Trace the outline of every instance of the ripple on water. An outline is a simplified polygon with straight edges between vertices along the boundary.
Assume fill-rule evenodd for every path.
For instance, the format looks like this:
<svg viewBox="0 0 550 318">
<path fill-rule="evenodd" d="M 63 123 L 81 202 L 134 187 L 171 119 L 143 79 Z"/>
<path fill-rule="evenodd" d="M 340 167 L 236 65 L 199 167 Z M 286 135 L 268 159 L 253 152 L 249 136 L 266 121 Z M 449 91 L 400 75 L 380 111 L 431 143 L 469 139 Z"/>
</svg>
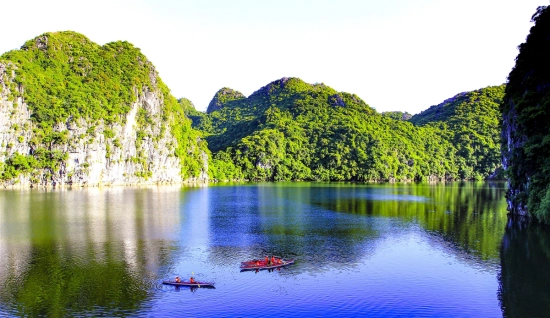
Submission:
<svg viewBox="0 0 550 318">
<path fill-rule="evenodd" d="M 269 316 L 299 317 L 310 316 L 407 316 L 494 316 L 500 312 L 497 296 L 498 251 L 500 240 L 499 223 L 492 227 L 492 219 L 473 219 L 468 209 L 470 195 L 437 190 L 442 196 L 433 196 L 431 191 L 421 191 L 413 185 L 393 186 L 345 186 L 296 183 L 287 188 L 278 184 L 257 186 L 209 187 L 204 189 L 177 191 L 170 197 L 127 188 L 123 191 L 93 190 L 96 196 L 89 196 L 87 191 L 78 191 L 75 201 L 84 202 L 82 208 L 56 212 L 31 210 L 39 225 L 30 220 L 22 221 L 18 228 L 50 229 L 44 243 L 32 236 L 0 233 L 0 243 L 8 242 L 9 250 L 20 254 L 12 261 L 0 260 L 0 264 L 18 264 L 1 269 L 0 304 L 0 314 L 23 316 L 17 286 L 25 285 L 25 280 L 38 277 L 61 278 L 75 285 L 62 291 L 77 295 L 64 314 L 68 316 L 139 316 L 178 317 L 186 315 L 212 317 L 241 316 L 246 317 Z M 272 254 L 296 260 L 296 264 L 274 272 L 239 272 L 240 261 Z M 161 285 L 162 280 L 193 275 L 198 279 L 216 282 L 215 289 L 192 289 Z M 76 193 L 68 190 L 59 201 L 68 200 Z M 58 204 L 54 197 L 50 205 L 63 210 L 67 204 Z M 476 206 L 476 218 L 495 212 L 487 210 L 481 213 Z M 484 250 L 496 249 L 497 254 L 480 254 Z M 55 229 L 66 229 L 66 235 L 57 233 Z M 52 297 L 47 300 L 54 304 L 59 298 Z M 17 239 L 25 242 L 20 245 L 13 243 Z M 490 261 L 478 255 L 489 255 Z M 44 304 L 31 299 L 38 306 Z M 454 211 L 449 216 L 443 211 Z"/>
</svg>

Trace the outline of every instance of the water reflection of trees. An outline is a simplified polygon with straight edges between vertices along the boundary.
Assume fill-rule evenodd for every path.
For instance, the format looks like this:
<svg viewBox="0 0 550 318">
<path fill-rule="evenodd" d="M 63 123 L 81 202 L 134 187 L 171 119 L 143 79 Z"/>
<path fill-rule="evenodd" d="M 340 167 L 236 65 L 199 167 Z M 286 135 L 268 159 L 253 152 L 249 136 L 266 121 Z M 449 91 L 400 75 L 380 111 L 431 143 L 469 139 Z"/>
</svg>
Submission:
<svg viewBox="0 0 550 318">
<path fill-rule="evenodd" d="M 217 187 L 213 202 L 208 203 L 215 217 L 211 219 L 213 241 L 209 255 L 209 262 L 221 265 L 232 261 L 274 255 L 287 258 L 296 259 L 299 266 L 293 266 L 292 271 L 314 269 L 321 272 L 325 267 L 346 267 L 353 266 L 372 250 L 375 240 L 380 234 L 375 225 L 365 220 L 358 222 L 356 217 L 336 217 L 332 212 L 320 211 L 311 205 L 312 196 L 316 196 L 317 190 L 312 188 L 312 183 L 277 183 L 243 187 Z"/>
<path fill-rule="evenodd" d="M 239 260 L 271 254 L 299 260 L 288 272 L 305 271 L 313 272 L 351 267 L 375 252 L 380 236 L 397 223 L 418 223 L 427 231 L 454 243 L 444 248 L 467 251 L 485 259 L 496 258 L 494 248 L 500 244 L 504 227 L 503 185 L 474 184 L 428 185 L 324 185 L 315 183 L 277 184 L 229 187 L 212 187 L 205 191 L 190 191 L 184 194 L 179 190 L 93 189 L 31 193 L 0 192 L 0 255 L 5 256 L 0 258 L 0 309 L 19 316 L 59 316 L 103 312 L 109 315 L 131 315 L 137 313 L 151 296 L 155 272 L 169 270 L 176 260 L 175 253 L 189 261 L 196 258 L 193 251 L 186 252 L 185 248 L 206 247 L 208 260 L 215 266 L 238 268 Z"/>
<path fill-rule="evenodd" d="M 461 254 L 459 258 L 498 262 L 499 256 L 499 247 L 506 219 L 506 207 L 504 199 L 505 183 L 476 183 L 424 184 L 377 184 L 373 185 L 355 184 L 289 183 L 260 185 L 245 187 L 219 187 L 209 204 L 213 217 L 210 224 L 213 239 L 210 254 L 210 261 L 217 264 L 226 264 L 228 260 L 243 259 L 271 254 L 297 259 L 301 269 L 307 270 L 306 266 L 315 266 L 316 271 L 328 268 L 351 266 L 364 259 L 365 255 L 373 254 L 382 231 L 392 224 L 418 224 L 434 237 L 432 243 L 453 254 Z M 334 211 L 344 213 L 334 215 Z"/>
<path fill-rule="evenodd" d="M 550 312 L 550 271 L 548 270 L 550 262 L 550 227 L 541 225 L 509 222 L 502 240 L 501 253 L 501 272 L 499 276 L 499 297 L 504 317 L 546 317 Z"/>
<path fill-rule="evenodd" d="M 1 294 L 3 302 L 16 302 L 18 315 L 27 316 L 43 316 L 56 317 L 65 316 L 69 313 L 92 311 L 99 308 L 114 314 L 131 313 L 133 309 L 137 309 L 147 296 L 147 292 L 140 286 L 142 282 L 137 278 L 145 273 L 142 271 L 132 272 L 120 256 L 108 251 L 109 257 L 99 263 L 96 259 L 75 262 L 79 257 L 65 251 L 63 247 L 55 245 L 33 247 L 30 264 L 18 276 L 6 277 Z"/>
<path fill-rule="evenodd" d="M 499 256 L 498 249 L 506 220 L 506 207 L 504 199 L 505 183 L 471 183 L 432 184 L 413 184 L 406 186 L 397 184 L 377 185 L 366 187 L 353 186 L 341 187 L 332 191 L 321 189 L 321 193 L 313 203 L 328 209 L 335 211 L 360 215 L 377 216 L 398 219 L 402 221 L 419 223 L 423 229 L 452 243 L 453 248 L 458 248 L 460 253 L 465 252 L 485 260 L 498 260 Z M 448 249 L 448 244 L 443 247 Z"/>
<path fill-rule="evenodd" d="M 177 222 L 179 189 L 168 190 L 115 188 L 102 190 L 93 188 L 72 190 L 5 192 L 0 193 L 0 199 L 4 199 L 0 211 L 0 219 L 10 224 L 17 231 L 3 231 L 0 236 L 0 254 L 4 257 L 0 262 L 0 302 L 5 311 L 18 316 L 46 316 L 51 317 L 85 315 L 127 316 L 137 312 L 150 297 L 155 270 L 171 262 L 173 251 L 166 241 L 153 239 L 157 237 L 170 237 Z M 25 232 L 21 236 L 16 232 Z"/>
<path fill-rule="evenodd" d="M 215 266 L 234 266 L 244 259 L 273 255 L 297 259 L 300 270 L 306 270 L 313 266 L 316 272 L 324 268 L 348 267 L 363 261 L 365 257 L 375 252 L 377 241 L 393 227 L 410 224 L 418 224 L 432 236 L 431 243 L 453 254 L 459 254 L 458 259 L 498 263 L 499 249 L 506 218 L 504 195 L 505 183 L 495 183 L 400 184 L 329 184 L 305 183 L 281 183 L 217 186 L 206 191 L 194 192 L 185 209 L 195 212 L 186 219 L 185 232 L 194 233 L 185 237 L 188 242 L 203 243 L 192 229 L 209 227 L 198 232 L 208 232 L 208 261 Z M 200 209 L 209 209 L 209 213 L 201 213 Z"/>
</svg>

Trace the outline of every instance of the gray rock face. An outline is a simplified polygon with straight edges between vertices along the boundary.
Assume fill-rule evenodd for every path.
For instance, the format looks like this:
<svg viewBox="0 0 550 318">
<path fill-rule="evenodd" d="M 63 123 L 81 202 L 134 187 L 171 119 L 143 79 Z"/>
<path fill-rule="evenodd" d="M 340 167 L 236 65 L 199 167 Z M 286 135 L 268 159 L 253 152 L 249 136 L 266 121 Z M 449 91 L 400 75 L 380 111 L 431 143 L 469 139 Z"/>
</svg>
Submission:
<svg viewBox="0 0 550 318">
<path fill-rule="evenodd" d="M 506 171 L 509 185 L 506 197 L 511 214 L 515 216 L 529 216 L 542 223 L 550 224 L 550 174 L 548 173 L 550 165 L 550 153 L 548 145 L 550 138 L 550 127 L 547 122 L 550 117 L 550 61 L 548 57 L 550 53 L 550 6 L 540 6 L 530 20 L 536 24 L 530 30 L 525 42 L 519 45 L 519 53 L 516 59 L 516 63 L 509 75 L 504 98 L 500 108 L 503 114 L 502 129 L 502 163 Z"/>
<path fill-rule="evenodd" d="M 520 151 L 527 140 L 527 135 L 517 133 L 518 129 L 517 124 L 517 115 L 516 108 L 513 101 L 508 101 L 509 105 L 509 111 L 503 114 L 502 130 L 501 133 L 503 145 L 502 150 L 502 164 L 504 170 L 510 170 L 514 151 Z M 506 197 L 508 208 L 513 214 L 526 217 L 528 213 L 527 207 L 525 201 L 517 200 L 518 196 L 523 193 L 527 193 L 527 189 L 529 188 L 529 182 L 524 183 L 509 183 L 508 193 Z M 530 177 L 526 176 L 526 180 L 528 181 Z"/>
<path fill-rule="evenodd" d="M 203 171 L 200 176 L 191 180 L 182 180 L 180 159 L 174 154 L 178 142 L 171 134 L 169 124 L 163 121 L 163 94 L 159 91 L 146 90 L 134 93 L 137 97 L 130 110 L 120 122 L 108 125 L 102 121 L 93 123 L 82 119 L 69 118 L 66 122 L 59 122 L 52 129 L 57 132 L 67 131 L 67 142 L 51 146 L 55 149 L 68 154 L 68 158 L 50 179 L 47 171 L 34 172 L 34 178 L 29 175 L 20 175 L 19 180 L 7 181 L 4 185 L 31 186 L 31 178 L 40 185 L 87 185 L 91 186 L 104 185 L 152 184 L 161 183 L 179 183 L 189 181 L 208 181 L 208 154 L 202 153 Z M 14 67 L 0 63 L 0 165 L 16 153 L 27 155 L 33 152 L 31 141 L 35 134 L 32 129 L 37 126 L 31 119 L 31 111 L 21 96 L 13 100 L 11 91 L 16 88 L 21 94 L 23 89 L 14 84 Z M 150 119 L 145 122 L 139 120 L 140 116 Z"/>
</svg>

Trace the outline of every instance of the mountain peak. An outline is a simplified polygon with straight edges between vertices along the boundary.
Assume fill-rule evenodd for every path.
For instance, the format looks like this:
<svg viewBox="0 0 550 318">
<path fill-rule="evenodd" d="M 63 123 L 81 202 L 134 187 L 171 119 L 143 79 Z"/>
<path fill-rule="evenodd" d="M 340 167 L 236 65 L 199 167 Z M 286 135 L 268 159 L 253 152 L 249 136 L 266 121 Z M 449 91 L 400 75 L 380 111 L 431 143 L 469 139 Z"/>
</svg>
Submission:
<svg viewBox="0 0 550 318">
<path fill-rule="evenodd" d="M 99 45 L 95 43 L 90 40 L 85 36 L 79 33 L 72 31 L 60 31 L 56 32 L 47 32 L 40 35 L 32 39 L 27 41 L 21 48 L 23 50 L 29 50 L 38 49 L 43 51 L 56 50 L 64 50 L 73 49 L 78 46 L 90 46 L 99 47 Z"/>
<path fill-rule="evenodd" d="M 240 92 L 227 87 L 224 87 L 218 90 L 209 104 L 207 108 L 207 114 L 211 113 L 222 108 L 225 103 L 236 100 L 244 99 L 247 97 Z"/>
<path fill-rule="evenodd" d="M 266 85 L 261 88 L 250 95 L 250 98 L 265 96 L 268 96 L 277 92 L 284 90 L 297 91 L 301 91 L 306 90 L 311 87 L 311 85 L 298 78 L 292 77 L 283 77 L 283 78 L 273 81 Z"/>
</svg>

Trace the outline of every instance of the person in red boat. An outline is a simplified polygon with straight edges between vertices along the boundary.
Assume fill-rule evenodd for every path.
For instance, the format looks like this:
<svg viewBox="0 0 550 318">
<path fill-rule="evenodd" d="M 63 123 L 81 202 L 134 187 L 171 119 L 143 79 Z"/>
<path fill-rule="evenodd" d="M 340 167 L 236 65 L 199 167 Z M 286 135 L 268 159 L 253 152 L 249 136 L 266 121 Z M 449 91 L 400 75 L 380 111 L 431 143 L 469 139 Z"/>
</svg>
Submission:
<svg viewBox="0 0 550 318">
<path fill-rule="evenodd" d="M 255 263 L 256 266 L 260 266 L 260 261 L 258 260 L 256 260 Z"/>
<path fill-rule="evenodd" d="M 192 277 L 191 276 L 189 280 L 190 282 L 191 283 L 193 284 L 196 283 L 195 279 Z"/>
<path fill-rule="evenodd" d="M 272 265 L 277 264 L 276 261 L 275 257 L 273 255 L 271 258 L 271 263 Z"/>
<path fill-rule="evenodd" d="M 265 256 L 265 261 L 266 265 L 270 265 L 270 261 L 268 256 Z"/>
<path fill-rule="evenodd" d="M 181 283 L 181 279 L 177 276 L 175 279 L 176 284 L 177 283 Z"/>
</svg>

